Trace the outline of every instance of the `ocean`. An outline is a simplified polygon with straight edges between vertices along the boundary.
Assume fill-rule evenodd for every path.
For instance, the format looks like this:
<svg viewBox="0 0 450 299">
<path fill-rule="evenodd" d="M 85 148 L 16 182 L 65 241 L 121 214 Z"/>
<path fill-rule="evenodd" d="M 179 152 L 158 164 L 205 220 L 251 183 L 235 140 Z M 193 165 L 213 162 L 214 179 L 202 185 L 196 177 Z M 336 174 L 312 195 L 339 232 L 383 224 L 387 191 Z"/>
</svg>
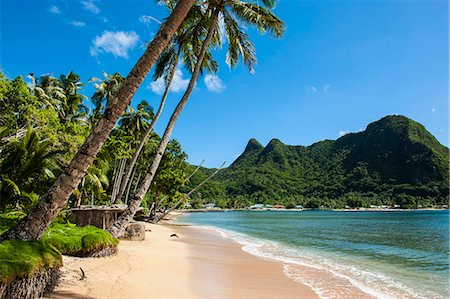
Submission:
<svg viewBox="0 0 450 299">
<path fill-rule="evenodd" d="M 449 211 L 416 211 L 370 212 L 306 211 L 231 211 L 229 212 L 211 212 L 186 214 L 177 219 L 178 223 L 190 224 L 201 229 L 206 229 L 240 243 L 244 251 L 262 258 L 282 263 L 285 274 L 294 280 L 310 286 L 322 298 L 449 298 Z"/>
</svg>

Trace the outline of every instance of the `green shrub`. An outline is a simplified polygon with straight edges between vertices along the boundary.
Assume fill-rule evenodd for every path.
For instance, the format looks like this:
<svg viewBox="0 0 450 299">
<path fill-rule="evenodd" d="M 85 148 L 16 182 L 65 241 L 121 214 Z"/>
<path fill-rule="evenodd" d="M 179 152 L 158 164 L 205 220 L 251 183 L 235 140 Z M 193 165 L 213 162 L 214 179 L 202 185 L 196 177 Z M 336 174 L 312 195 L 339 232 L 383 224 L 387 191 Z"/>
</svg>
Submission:
<svg viewBox="0 0 450 299">
<path fill-rule="evenodd" d="M 24 212 L 20 211 L 15 211 L 11 212 L 0 214 L 0 235 L 7 231 L 8 229 L 18 223 L 21 219 L 25 217 L 26 215 Z"/>
</svg>

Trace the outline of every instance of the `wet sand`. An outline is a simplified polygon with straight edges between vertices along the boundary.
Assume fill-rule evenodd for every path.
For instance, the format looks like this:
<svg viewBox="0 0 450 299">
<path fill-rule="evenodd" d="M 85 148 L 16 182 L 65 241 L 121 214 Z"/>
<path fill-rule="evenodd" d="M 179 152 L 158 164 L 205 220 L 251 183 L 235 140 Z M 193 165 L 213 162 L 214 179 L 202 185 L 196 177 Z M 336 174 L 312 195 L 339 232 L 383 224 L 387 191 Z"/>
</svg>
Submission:
<svg viewBox="0 0 450 299">
<path fill-rule="evenodd" d="M 50 298 L 319 298 L 308 286 L 293 281 L 283 274 L 283 266 L 278 263 L 263 260 L 242 251 L 238 244 L 207 232 L 186 226 L 156 225 L 147 224 L 146 240 L 142 241 L 120 241 L 118 255 L 104 258 L 84 258 L 64 257 L 63 276 L 60 284 Z M 81 267 L 87 276 L 81 280 Z M 169 237 L 175 232 L 180 238 Z"/>
</svg>

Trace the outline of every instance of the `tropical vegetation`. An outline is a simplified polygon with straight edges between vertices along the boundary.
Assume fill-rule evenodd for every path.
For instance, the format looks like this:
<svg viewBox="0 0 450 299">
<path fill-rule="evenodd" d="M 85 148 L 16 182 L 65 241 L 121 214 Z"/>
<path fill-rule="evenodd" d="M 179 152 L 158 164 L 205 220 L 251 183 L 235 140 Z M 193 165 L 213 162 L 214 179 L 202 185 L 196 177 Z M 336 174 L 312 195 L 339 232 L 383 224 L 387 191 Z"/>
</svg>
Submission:
<svg viewBox="0 0 450 299">
<path fill-rule="evenodd" d="M 265 148 L 255 139 L 250 140 L 244 152 L 226 169 L 222 171 L 198 192 L 192 195 L 191 205 L 199 207 L 206 203 L 211 202 L 221 207 L 240 208 L 258 203 L 265 204 L 281 204 L 291 208 L 300 205 L 310 208 L 333 208 L 382 206 L 410 208 L 420 208 L 449 205 L 449 150 L 438 142 L 422 125 L 404 116 L 394 115 L 369 124 L 365 131 L 345 135 L 335 141 L 331 140 L 320 141 L 310 146 L 289 146 L 276 139 L 271 140 Z M 192 188 L 214 170 L 203 168 L 192 177 L 186 189 Z"/>
</svg>

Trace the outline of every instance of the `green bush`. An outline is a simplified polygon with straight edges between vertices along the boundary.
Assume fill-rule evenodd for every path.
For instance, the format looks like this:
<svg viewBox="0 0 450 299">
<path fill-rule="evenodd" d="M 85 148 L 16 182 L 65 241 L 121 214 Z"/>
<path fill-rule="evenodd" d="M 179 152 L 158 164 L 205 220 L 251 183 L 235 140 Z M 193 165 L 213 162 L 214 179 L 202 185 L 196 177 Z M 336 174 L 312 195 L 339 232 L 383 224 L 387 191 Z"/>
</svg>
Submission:
<svg viewBox="0 0 450 299">
<path fill-rule="evenodd" d="M 12 212 L 0 214 L 0 235 L 7 231 L 8 229 L 18 223 L 21 219 L 25 217 L 26 215 L 24 212 L 20 211 L 16 211 Z"/>
</svg>

